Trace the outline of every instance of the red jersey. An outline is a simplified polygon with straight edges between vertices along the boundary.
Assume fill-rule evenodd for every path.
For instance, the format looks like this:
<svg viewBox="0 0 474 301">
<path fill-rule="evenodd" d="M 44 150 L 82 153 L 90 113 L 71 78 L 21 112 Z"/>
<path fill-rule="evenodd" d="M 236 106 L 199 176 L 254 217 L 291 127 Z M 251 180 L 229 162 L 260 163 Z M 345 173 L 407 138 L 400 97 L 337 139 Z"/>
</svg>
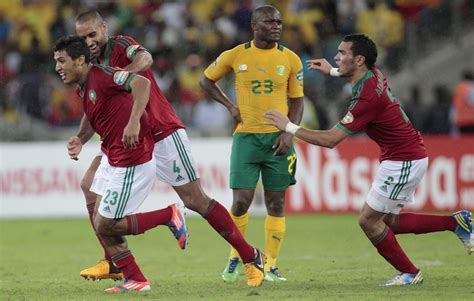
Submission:
<svg viewBox="0 0 474 301">
<path fill-rule="evenodd" d="M 134 148 L 125 148 L 122 142 L 123 131 L 129 120 L 133 104 L 133 100 L 129 85 L 131 80 L 136 75 L 125 71 L 99 65 L 92 64 L 90 68 L 85 82 L 81 84 L 77 91 L 82 100 L 85 113 L 92 127 L 100 136 L 102 141 L 101 145 L 102 151 L 107 155 L 110 166 L 119 167 L 128 167 L 142 164 L 151 160 L 154 146 L 154 142 L 150 131 L 146 113 L 142 117 L 140 121 L 141 126 L 139 136 L 139 144 Z"/>
<path fill-rule="evenodd" d="M 380 161 L 388 160 L 401 161 L 417 160 L 427 157 L 426 149 L 422 138 L 420 134 L 413 126 L 389 88 L 385 77 L 377 67 L 374 68 L 366 73 L 364 77 L 355 84 L 352 90 L 352 100 L 350 104 L 348 114 L 336 125 L 341 129 L 348 133 L 353 134 L 363 129 L 368 136 L 378 144 L 381 150 Z"/>
<path fill-rule="evenodd" d="M 156 82 L 152 71 L 149 69 L 138 73 L 140 75 L 150 80 L 151 85 L 150 90 L 150 98 L 146 110 L 148 114 L 150 126 L 153 136 L 155 142 L 159 141 L 165 138 L 176 130 L 185 127 L 174 111 L 169 102 L 163 94 Z M 136 42 L 133 38 L 126 36 L 111 36 L 108 40 L 105 52 L 105 59 L 102 63 L 97 60 L 97 62 L 106 66 L 123 68 L 130 64 L 138 51 L 145 50 L 145 48 Z"/>
</svg>

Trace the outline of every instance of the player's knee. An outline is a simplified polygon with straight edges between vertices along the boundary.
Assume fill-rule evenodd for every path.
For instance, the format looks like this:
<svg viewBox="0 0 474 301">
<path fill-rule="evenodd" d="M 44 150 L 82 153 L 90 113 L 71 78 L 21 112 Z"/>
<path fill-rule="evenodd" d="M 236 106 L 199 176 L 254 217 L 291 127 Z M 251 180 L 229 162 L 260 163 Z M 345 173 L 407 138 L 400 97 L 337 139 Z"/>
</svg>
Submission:
<svg viewBox="0 0 474 301">
<path fill-rule="evenodd" d="M 359 225 L 364 232 L 366 232 L 370 230 L 371 229 L 371 225 L 370 220 L 365 217 L 366 216 L 361 215 L 360 217 L 359 215 L 359 219 L 358 221 Z"/>
<path fill-rule="evenodd" d="M 269 213 L 274 216 L 279 216 L 283 214 L 284 210 L 284 204 L 283 200 L 282 200 L 276 199 L 278 200 L 272 200 L 266 203 L 268 204 L 266 205 L 268 213 Z"/>
<path fill-rule="evenodd" d="M 235 199 L 232 205 L 232 214 L 235 216 L 239 216 L 243 215 L 247 212 L 251 202 L 246 201 L 248 200 L 237 199 L 236 201 Z"/>
<path fill-rule="evenodd" d="M 80 187 L 84 194 L 88 193 L 90 192 L 91 182 L 90 180 L 85 177 L 81 180 L 80 185 Z"/>
<path fill-rule="evenodd" d="M 102 235 L 113 235 L 113 225 L 106 220 L 99 218 L 101 217 L 96 217 L 96 219 L 94 221 L 96 232 L 97 234 Z"/>
<path fill-rule="evenodd" d="M 200 214 L 204 214 L 209 206 L 211 202 L 211 198 L 204 194 L 197 194 L 193 195 L 188 195 L 182 198 L 183 204 L 184 202 L 185 207 Z"/>
</svg>

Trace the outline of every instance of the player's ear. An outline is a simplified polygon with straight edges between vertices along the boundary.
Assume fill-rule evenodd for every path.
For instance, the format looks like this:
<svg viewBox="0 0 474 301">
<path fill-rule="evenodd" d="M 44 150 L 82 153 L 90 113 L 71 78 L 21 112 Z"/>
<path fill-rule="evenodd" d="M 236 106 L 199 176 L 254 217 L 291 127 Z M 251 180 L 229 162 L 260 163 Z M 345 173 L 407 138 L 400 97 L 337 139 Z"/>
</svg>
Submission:
<svg viewBox="0 0 474 301">
<path fill-rule="evenodd" d="M 364 56 L 360 55 L 359 54 L 356 58 L 356 62 L 359 67 L 363 66 L 365 64 L 365 60 L 366 60 Z"/>
</svg>

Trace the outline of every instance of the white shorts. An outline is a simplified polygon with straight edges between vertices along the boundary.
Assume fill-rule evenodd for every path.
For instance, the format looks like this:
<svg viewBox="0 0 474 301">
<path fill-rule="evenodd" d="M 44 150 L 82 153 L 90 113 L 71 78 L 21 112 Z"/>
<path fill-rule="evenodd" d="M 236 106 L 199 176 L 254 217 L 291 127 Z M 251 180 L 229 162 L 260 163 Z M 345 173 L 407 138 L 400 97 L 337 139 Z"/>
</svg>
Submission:
<svg viewBox="0 0 474 301">
<path fill-rule="evenodd" d="M 173 186 L 180 186 L 196 180 L 199 178 L 199 174 L 191 152 L 190 142 L 184 129 L 179 129 L 161 141 L 155 143 L 153 155 L 156 163 L 156 174 L 159 180 Z"/>
<path fill-rule="evenodd" d="M 134 213 L 141 205 L 151 190 L 155 177 L 155 169 L 156 167 L 154 158 L 146 163 L 140 165 L 129 167 L 114 167 L 109 164 L 107 156 L 103 154 L 100 166 L 95 175 L 90 191 L 102 196 L 98 212 L 101 216 L 112 219 L 120 219 L 127 215 Z"/>
<path fill-rule="evenodd" d="M 414 194 L 418 185 L 422 179 L 428 167 L 428 158 L 422 158 L 424 159 L 409 161 L 382 161 L 373 180 L 372 186 L 368 194 L 367 203 L 371 208 L 379 212 L 398 214 L 403 206 L 414 202 Z"/>
</svg>

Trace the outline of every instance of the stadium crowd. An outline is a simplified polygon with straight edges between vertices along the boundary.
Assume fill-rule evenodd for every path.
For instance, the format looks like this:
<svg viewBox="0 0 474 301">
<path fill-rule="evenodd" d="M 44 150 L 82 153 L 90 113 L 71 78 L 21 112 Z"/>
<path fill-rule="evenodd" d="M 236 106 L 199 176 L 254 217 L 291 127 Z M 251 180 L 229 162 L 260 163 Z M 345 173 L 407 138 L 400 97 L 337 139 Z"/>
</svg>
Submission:
<svg viewBox="0 0 474 301">
<path fill-rule="evenodd" d="M 153 70 L 159 85 L 192 135 L 214 136 L 219 135 L 230 135 L 230 116 L 223 106 L 206 98 L 199 86 L 199 80 L 206 66 L 224 50 L 251 39 L 250 20 L 252 10 L 262 4 L 273 4 L 282 12 L 284 28 L 282 40 L 284 45 L 297 52 L 303 62 L 312 57 L 333 58 L 340 37 L 348 33 L 359 32 L 369 35 L 382 50 L 379 57 L 386 70 L 396 72 L 403 67 L 402 58 L 407 53 L 406 40 L 408 24 L 415 26 L 418 44 L 424 45 L 433 38 L 447 36 L 452 33 L 452 19 L 454 15 L 461 17 L 461 23 L 473 16 L 473 1 L 423 0 L 410 1 L 402 0 L 383 1 L 379 0 L 283 0 L 279 1 L 239 0 L 232 1 L 218 0 L 196 1 L 136 0 L 101 1 L 87 0 L 9 0 L 0 2 L 0 131 L 6 140 L 42 140 L 55 138 L 42 132 L 37 133 L 28 128 L 27 135 L 20 135 L 23 124 L 45 125 L 49 128 L 65 128 L 78 124 L 83 113 L 81 104 L 71 88 L 64 88 L 55 72 L 51 53 L 54 40 L 74 32 L 75 15 L 89 8 L 98 8 L 109 26 L 109 33 L 130 35 L 147 48 L 154 58 Z M 337 112 L 346 106 L 342 82 L 337 79 L 324 79 L 315 73 L 305 71 L 305 93 L 307 101 L 303 123 L 308 127 L 325 129 L 339 117 Z M 442 85 L 435 88 L 430 114 L 436 115 L 442 121 L 421 120 L 417 110 L 428 111 L 419 104 L 417 88 L 413 88 L 413 98 L 408 105 L 418 131 L 432 133 L 450 133 L 452 128 L 446 108 L 451 106 L 451 91 Z M 229 96 L 233 96 L 232 78 L 222 83 Z"/>
</svg>

